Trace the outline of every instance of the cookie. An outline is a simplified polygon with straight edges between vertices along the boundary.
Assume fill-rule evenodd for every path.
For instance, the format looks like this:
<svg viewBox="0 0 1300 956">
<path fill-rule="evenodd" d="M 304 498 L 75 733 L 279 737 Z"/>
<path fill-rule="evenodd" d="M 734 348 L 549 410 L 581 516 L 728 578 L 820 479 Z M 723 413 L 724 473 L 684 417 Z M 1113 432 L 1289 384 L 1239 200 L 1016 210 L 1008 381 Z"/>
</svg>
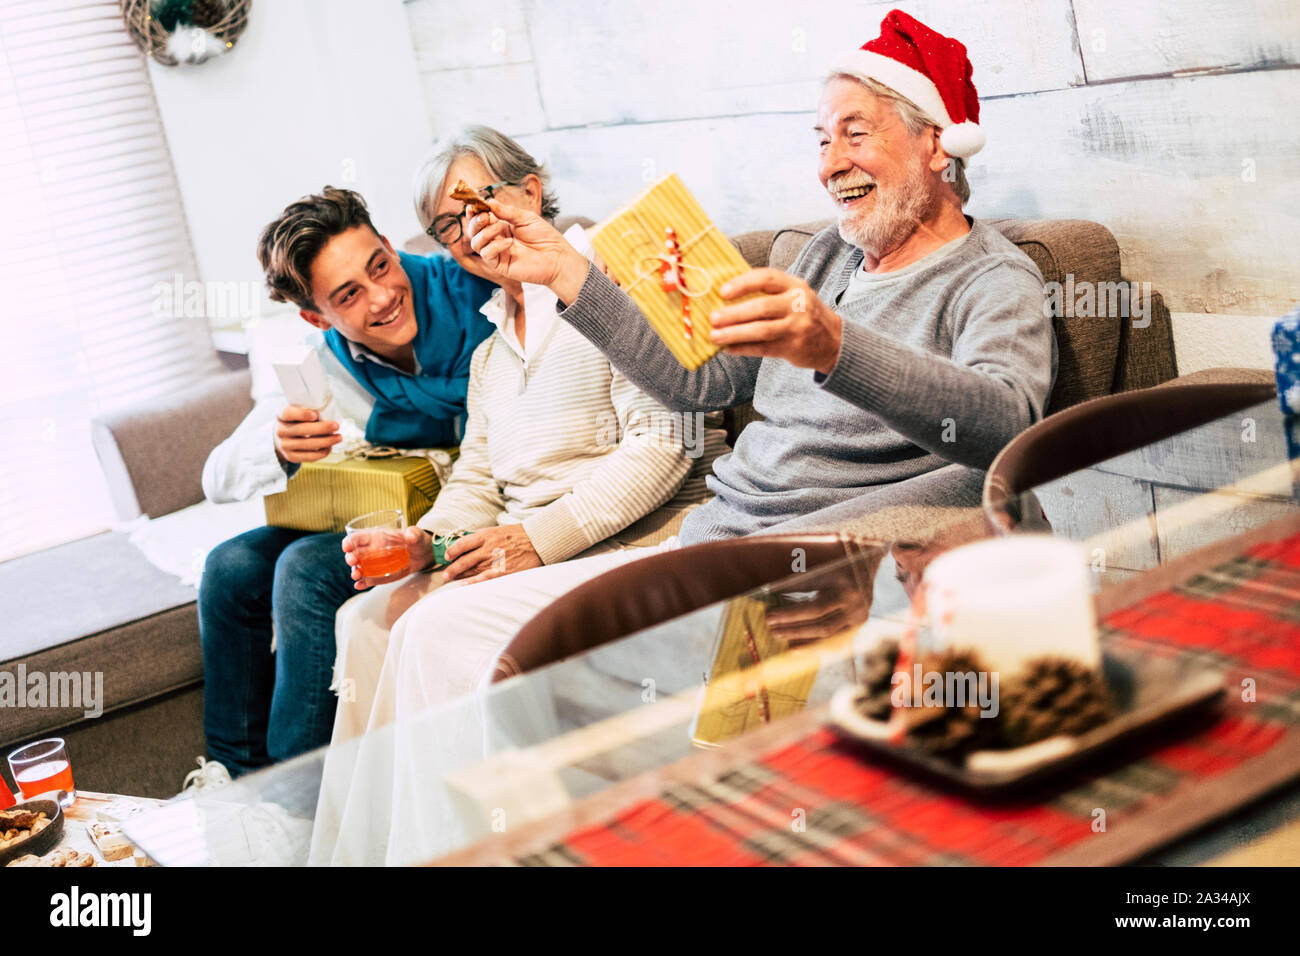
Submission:
<svg viewBox="0 0 1300 956">
<path fill-rule="evenodd" d="M 448 192 L 449 197 L 463 202 L 467 210 L 472 210 L 475 214 L 490 212 L 490 208 L 474 189 L 462 180 L 458 180 Z"/>
<path fill-rule="evenodd" d="M 134 853 L 134 846 L 126 839 L 120 826 L 113 823 L 100 822 L 91 824 L 87 828 L 92 841 L 105 860 L 110 862 L 122 859 Z"/>
</svg>

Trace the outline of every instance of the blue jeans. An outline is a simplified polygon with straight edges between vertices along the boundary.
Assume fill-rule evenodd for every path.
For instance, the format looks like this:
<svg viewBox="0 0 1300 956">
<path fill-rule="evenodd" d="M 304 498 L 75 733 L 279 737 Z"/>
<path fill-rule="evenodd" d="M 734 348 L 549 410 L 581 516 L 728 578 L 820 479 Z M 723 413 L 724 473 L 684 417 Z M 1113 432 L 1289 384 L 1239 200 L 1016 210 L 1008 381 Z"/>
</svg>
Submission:
<svg viewBox="0 0 1300 956">
<path fill-rule="evenodd" d="M 226 765 L 233 777 L 329 743 L 337 700 L 329 689 L 336 652 L 334 620 L 338 608 L 356 592 L 341 549 L 343 534 L 306 532 L 263 526 L 224 542 L 209 553 L 199 588 L 198 610 L 205 674 L 205 733 L 210 757 Z M 273 621 L 277 650 L 271 651 Z"/>
</svg>

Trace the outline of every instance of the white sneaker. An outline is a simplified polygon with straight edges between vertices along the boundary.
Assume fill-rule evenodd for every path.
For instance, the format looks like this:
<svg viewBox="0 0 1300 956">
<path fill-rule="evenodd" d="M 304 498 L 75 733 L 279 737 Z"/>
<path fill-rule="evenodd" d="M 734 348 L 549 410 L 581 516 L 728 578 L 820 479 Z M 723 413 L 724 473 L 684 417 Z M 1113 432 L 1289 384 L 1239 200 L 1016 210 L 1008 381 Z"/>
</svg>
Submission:
<svg viewBox="0 0 1300 956">
<path fill-rule="evenodd" d="M 191 791 L 196 792 L 223 787 L 232 784 L 232 779 L 227 769 L 220 762 L 197 756 L 198 769 L 192 771 L 185 777 L 181 792 Z"/>
</svg>

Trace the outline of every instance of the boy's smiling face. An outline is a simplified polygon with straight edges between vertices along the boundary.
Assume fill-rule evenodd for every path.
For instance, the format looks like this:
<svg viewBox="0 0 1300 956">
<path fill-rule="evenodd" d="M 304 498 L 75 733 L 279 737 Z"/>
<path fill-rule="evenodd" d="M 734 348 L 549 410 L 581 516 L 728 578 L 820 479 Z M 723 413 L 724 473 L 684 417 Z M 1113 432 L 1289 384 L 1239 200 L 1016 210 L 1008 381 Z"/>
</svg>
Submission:
<svg viewBox="0 0 1300 956">
<path fill-rule="evenodd" d="M 310 268 L 312 298 L 319 311 L 301 310 L 301 317 L 321 329 L 334 328 L 346 338 L 387 357 L 394 358 L 407 351 L 417 332 L 417 326 L 409 279 L 402 268 L 397 254 L 386 239 L 365 226 L 358 226 L 333 236 L 315 257 Z"/>
</svg>

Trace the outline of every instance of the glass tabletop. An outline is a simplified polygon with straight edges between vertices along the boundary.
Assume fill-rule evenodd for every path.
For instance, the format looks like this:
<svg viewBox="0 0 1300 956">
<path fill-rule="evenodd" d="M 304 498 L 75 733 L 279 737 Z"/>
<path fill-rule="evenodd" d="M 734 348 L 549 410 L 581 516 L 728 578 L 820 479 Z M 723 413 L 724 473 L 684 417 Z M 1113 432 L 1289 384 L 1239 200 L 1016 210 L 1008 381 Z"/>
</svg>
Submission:
<svg viewBox="0 0 1300 956">
<path fill-rule="evenodd" d="M 863 657 L 878 641 L 901 634 L 914 588 L 929 561 L 948 549 L 992 534 L 982 515 L 968 513 L 917 540 L 874 541 L 852 556 L 816 567 L 498 684 L 482 692 L 239 779 L 230 786 L 186 796 L 135 824 L 129 832 L 162 865 L 412 864 L 430 861 L 495 833 L 560 812 L 577 800 L 826 703 L 839 687 L 857 680 Z M 1015 501 L 1024 529 L 1046 531 L 1084 544 L 1096 587 L 1105 588 L 1210 544 L 1299 511 L 1293 483 L 1288 427 L 1275 402 L 1267 402 L 1038 486 Z"/>
<path fill-rule="evenodd" d="M 1273 399 L 1043 484 L 1031 491 L 1049 520 L 1051 533 L 1085 543 L 1090 551 L 1091 566 L 1100 586 L 1116 583 L 1218 541 L 1296 513 L 1297 499 L 1290 430 L 1296 427 L 1285 418 Z M 1023 501 L 1016 504 L 1021 515 L 1032 513 L 1032 502 Z"/>
</svg>

